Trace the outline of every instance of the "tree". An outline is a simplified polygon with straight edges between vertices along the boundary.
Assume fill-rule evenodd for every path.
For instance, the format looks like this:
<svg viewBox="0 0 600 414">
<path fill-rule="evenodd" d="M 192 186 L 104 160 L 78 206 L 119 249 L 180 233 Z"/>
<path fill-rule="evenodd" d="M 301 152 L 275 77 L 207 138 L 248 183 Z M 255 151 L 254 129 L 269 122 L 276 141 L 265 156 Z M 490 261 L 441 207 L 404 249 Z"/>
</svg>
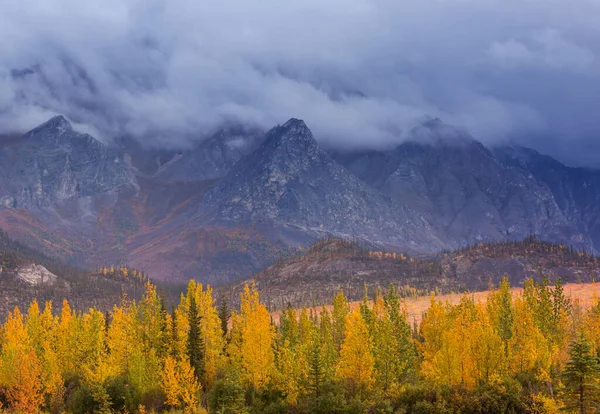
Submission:
<svg viewBox="0 0 600 414">
<path fill-rule="evenodd" d="M 344 340 L 344 335 L 346 328 L 346 319 L 349 313 L 349 308 L 348 301 L 341 289 L 334 297 L 333 304 L 332 318 L 333 326 L 333 334 L 334 342 L 338 350 L 339 350 Z"/>
<path fill-rule="evenodd" d="M 347 384 L 352 392 L 360 397 L 366 391 L 370 390 L 375 381 L 374 372 L 374 366 L 375 362 L 372 352 L 373 342 L 367 326 L 361 315 L 360 310 L 356 309 L 349 315 L 346 328 L 344 341 L 341 347 L 338 371 L 340 377 L 346 380 Z"/>
<path fill-rule="evenodd" d="M 505 275 L 502 279 L 498 290 L 490 294 L 488 301 L 488 310 L 496 331 L 502 340 L 504 348 L 505 357 L 508 357 L 509 347 L 509 342 L 513 334 L 514 311 L 512 305 L 512 295 L 510 289 L 510 284 L 507 276 Z"/>
<path fill-rule="evenodd" d="M 167 356 L 165 360 L 163 372 L 162 373 L 161 386 L 165 394 L 167 404 L 175 408 L 192 408 L 198 405 L 201 386 L 197 379 L 196 375 L 193 368 L 187 360 L 177 360 L 171 356 Z"/>
<path fill-rule="evenodd" d="M 241 296 L 240 329 L 240 337 L 241 341 L 240 348 L 241 363 L 244 373 L 243 377 L 248 385 L 255 391 L 262 391 L 265 386 L 269 383 L 274 371 L 274 352 L 273 347 L 275 334 L 269 313 L 265 306 L 260 302 L 258 292 L 255 286 L 250 287 L 246 285 Z"/>
<path fill-rule="evenodd" d="M 596 412 L 600 398 L 600 387 L 599 383 L 600 375 L 600 365 L 596 356 L 592 354 L 592 347 L 588 340 L 581 334 L 577 339 L 573 341 L 569 349 L 569 361 L 567 362 L 563 376 L 566 389 L 566 399 L 567 407 L 576 409 L 582 414 Z"/>
<path fill-rule="evenodd" d="M 196 285 L 193 281 L 189 283 L 188 298 L 188 315 L 189 327 L 187 339 L 187 357 L 197 379 L 200 380 L 203 378 L 204 344 L 200 329 L 200 317 L 196 301 L 195 289 Z"/>
<path fill-rule="evenodd" d="M 4 389 L 5 396 L 14 412 L 21 413 L 37 413 L 42 403 L 42 374 L 38 358 L 27 332 L 27 328 L 24 323 L 22 315 L 16 307 L 14 312 L 10 313 L 3 329 L 3 336 L 0 357 L 0 387 Z"/>
<path fill-rule="evenodd" d="M 228 325 L 231 314 L 228 303 L 227 297 L 223 296 L 220 303 L 219 308 L 218 315 L 220 320 L 223 337 L 226 338 L 228 333 Z"/>
</svg>

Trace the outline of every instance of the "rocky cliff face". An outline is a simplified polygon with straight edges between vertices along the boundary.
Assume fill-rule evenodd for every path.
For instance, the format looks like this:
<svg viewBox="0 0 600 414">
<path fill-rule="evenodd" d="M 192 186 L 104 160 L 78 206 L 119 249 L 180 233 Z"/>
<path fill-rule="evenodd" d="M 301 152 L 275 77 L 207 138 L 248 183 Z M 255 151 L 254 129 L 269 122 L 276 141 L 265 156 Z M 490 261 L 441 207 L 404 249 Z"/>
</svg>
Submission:
<svg viewBox="0 0 600 414">
<path fill-rule="evenodd" d="M 76 132 L 64 117 L 57 116 L 26 134 L 18 140 L 14 140 L 5 145 L 0 145 L 0 204 L 6 207 L 28 209 L 51 206 L 55 203 L 70 199 L 88 197 L 112 191 L 124 186 L 136 186 L 136 180 L 123 155 L 109 149 L 89 135 Z"/>
<path fill-rule="evenodd" d="M 431 251 L 441 248 L 444 244 L 435 230 L 420 213 L 392 200 L 364 183 L 335 161 L 320 148 L 303 120 L 292 119 L 268 132 L 264 144 L 252 154 L 242 159 L 224 179 L 207 192 L 202 209 L 212 212 L 218 220 L 236 223 L 259 223 L 264 226 L 284 228 L 315 237 L 331 234 L 382 242 L 392 243 L 416 250 Z"/>
<path fill-rule="evenodd" d="M 587 238 L 591 240 L 596 251 L 600 251 L 600 171 L 583 168 L 572 168 L 564 165 L 551 157 L 540 154 L 534 150 L 517 146 L 494 148 L 494 154 L 507 166 L 522 174 L 532 178 L 546 186 L 551 193 L 558 207 L 571 227 L 575 228 Z"/>
<path fill-rule="evenodd" d="M 264 133 L 258 130 L 238 127 L 230 127 L 220 131 L 206 140 L 200 143 L 198 147 L 193 150 L 179 154 L 170 162 L 162 167 L 155 175 L 156 180 L 168 182 L 191 182 L 217 179 L 226 176 L 229 171 L 242 157 L 251 153 L 258 147 L 264 137 Z"/>
<path fill-rule="evenodd" d="M 407 204 L 416 210 L 422 212 L 439 232 L 445 234 L 452 245 L 490 240 L 521 239 L 532 233 L 549 240 L 560 240 L 584 249 L 593 246 L 591 235 L 582 229 L 576 221 L 569 219 L 570 213 L 558 201 L 548 181 L 540 180 L 525 168 L 516 168 L 465 133 L 434 120 L 415 130 L 411 140 L 388 152 L 369 152 L 349 154 L 336 154 L 335 158 L 365 182 L 394 199 L 396 204 Z"/>
</svg>

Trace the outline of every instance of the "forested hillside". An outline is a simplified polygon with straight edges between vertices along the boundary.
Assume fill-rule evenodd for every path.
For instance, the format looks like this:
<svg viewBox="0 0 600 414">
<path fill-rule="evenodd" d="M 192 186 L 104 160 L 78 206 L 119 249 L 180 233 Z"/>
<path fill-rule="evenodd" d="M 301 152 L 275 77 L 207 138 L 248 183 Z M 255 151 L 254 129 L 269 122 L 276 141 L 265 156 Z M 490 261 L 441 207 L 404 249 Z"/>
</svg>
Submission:
<svg viewBox="0 0 600 414">
<path fill-rule="evenodd" d="M 124 266 L 106 266 L 90 271 L 67 265 L 13 240 L 0 229 L 0 321 L 5 320 L 8 313 L 16 306 L 25 307 L 35 298 L 41 302 L 52 301 L 58 304 L 67 298 L 74 309 L 82 311 L 95 307 L 103 311 L 110 310 L 113 305 L 120 303 L 122 295 L 139 300 L 144 291 L 144 285 L 148 279 L 143 272 Z M 162 289 L 169 300 L 177 297 L 176 289 Z"/>
<path fill-rule="evenodd" d="M 490 286 L 497 285 L 506 274 L 512 285 L 522 287 L 525 280 L 529 278 L 540 280 L 545 276 L 552 281 L 561 278 L 564 282 L 585 283 L 600 279 L 600 271 L 597 257 L 564 245 L 546 242 L 532 236 L 521 241 L 482 243 L 429 256 L 409 256 L 399 253 L 374 250 L 355 241 L 332 238 L 316 242 L 300 256 L 282 260 L 245 281 L 220 288 L 225 296 L 236 304 L 244 286 L 254 281 L 263 299 L 270 309 L 278 309 L 290 305 L 294 307 L 311 306 L 315 303 L 328 302 L 339 289 L 343 289 L 351 300 L 361 300 L 366 285 L 370 292 L 393 284 L 401 296 L 412 296 L 427 295 L 431 292 L 446 293 L 487 290 Z"/>
<path fill-rule="evenodd" d="M 0 331 L 0 402 L 9 412 L 32 413 L 41 411 L 79 413 L 105 412 L 270 413 L 520 413 L 597 412 L 599 402 L 600 300 L 587 309 L 566 297 L 560 282 L 550 289 L 547 280 L 537 284 L 528 279 L 521 295 L 513 298 L 507 278 L 489 296 L 486 302 L 475 302 L 467 295 L 455 306 L 434 299 L 419 325 L 408 323 L 402 299 L 394 289 L 379 291 L 374 299 L 351 309 L 342 290 L 334 296 L 331 311 L 285 310 L 275 325 L 254 287 L 244 287 L 239 308 L 232 312 L 224 301 L 217 309 L 211 288 L 191 282 L 177 307 L 168 312 L 155 287 L 147 283 L 144 297 L 138 301 L 126 300 L 105 314 L 93 308 L 84 313 L 74 312 L 65 300 L 58 316 L 53 316 L 52 305 L 33 302 L 25 313 L 15 308 Z"/>
</svg>

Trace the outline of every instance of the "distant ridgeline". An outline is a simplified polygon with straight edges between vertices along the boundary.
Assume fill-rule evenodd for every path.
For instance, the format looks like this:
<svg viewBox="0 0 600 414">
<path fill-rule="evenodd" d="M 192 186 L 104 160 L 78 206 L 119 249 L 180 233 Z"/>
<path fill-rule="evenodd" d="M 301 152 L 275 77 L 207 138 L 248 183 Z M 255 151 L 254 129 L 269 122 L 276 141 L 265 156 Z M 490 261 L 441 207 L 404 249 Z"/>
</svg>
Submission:
<svg viewBox="0 0 600 414">
<path fill-rule="evenodd" d="M 9 312 L 16 306 L 24 307 L 35 298 L 40 302 L 51 301 L 59 305 L 66 298 L 74 309 L 82 311 L 94 307 L 102 311 L 108 310 L 120 302 L 123 295 L 133 299 L 139 299 L 144 291 L 148 278 L 144 272 L 125 266 L 106 266 L 93 271 L 81 269 L 68 265 L 13 240 L 0 229 L 0 320 L 4 320 Z M 178 297 L 179 291 L 160 287 L 166 298 L 171 301 Z"/>
<path fill-rule="evenodd" d="M 358 300 L 363 297 L 366 288 L 370 292 L 393 285 L 402 296 L 428 295 L 432 292 L 449 293 L 486 290 L 492 285 L 497 285 L 505 274 L 513 286 L 521 286 L 528 277 L 539 281 L 545 276 L 552 282 L 560 278 L 565 283 L 593 282 L 600 279 L 598 257 L 562 244 L 546 242 L 531 236 L 521 241 L 512 241 L 474 244 L 454 251 L 444 251 L 437 255 L 427 256 L 409 256 L 405 254 L 372 249 L 354 241 L 333 238 L 316 242 L 301 256 L 282 260 L 244 281 L 222 287 L 223 294 L 230 297 L 231 301 L 236 302 L 244 284 L 254 280 L 266 304 L 274 310 L 289 305 L 296 307 L 308 306 L 328 300 L 341 288 L 351 300 Z"/>
</svg>

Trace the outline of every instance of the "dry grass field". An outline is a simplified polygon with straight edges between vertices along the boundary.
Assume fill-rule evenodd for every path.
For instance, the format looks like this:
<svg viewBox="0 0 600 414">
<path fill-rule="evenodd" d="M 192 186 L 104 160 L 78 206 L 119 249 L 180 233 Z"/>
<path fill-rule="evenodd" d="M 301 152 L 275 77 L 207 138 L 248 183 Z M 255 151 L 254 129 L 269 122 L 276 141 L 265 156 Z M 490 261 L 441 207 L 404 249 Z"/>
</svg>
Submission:
<svg viewBox="0 0 600 414">
<path fill-rule="evenodd" d="M 573 283 L 564 285 L 565 295 L 570 298 L 573 304 L 579 304 L 582 308 L 587 308 L 593 305 L 600 296 L 600 283 L 587 283 L 577 284 Z M 406 310 L 410 324 L 414 322 L 419 323 L 424 312 L 429 308 L 431 301 L 431 296 L 422 296 L 414 298 L 405 298 L 405 304 Z M 463 294 L 458 293 L 454 294 L 441 295 L 435 296 L 436 300 L 453 304 L 459 303 L 462 297 L 466 295 L 473 298 L 476 302 L 480 301 L 485 302 L 490 291 L 482 291 Z M 512 288 L 514 298 L 522 295 L 522 288 Z M 281 312 L 277 311 L 271 313 L 275 323 L 278 323 Z M 352 302 L 351 307 L 358 306 L 360 302 Z M 319 313 L 322 308 L 317 308 L 314 312 Z M 326 306 L 330 311 L 332 306 Z"/>
</svg>

